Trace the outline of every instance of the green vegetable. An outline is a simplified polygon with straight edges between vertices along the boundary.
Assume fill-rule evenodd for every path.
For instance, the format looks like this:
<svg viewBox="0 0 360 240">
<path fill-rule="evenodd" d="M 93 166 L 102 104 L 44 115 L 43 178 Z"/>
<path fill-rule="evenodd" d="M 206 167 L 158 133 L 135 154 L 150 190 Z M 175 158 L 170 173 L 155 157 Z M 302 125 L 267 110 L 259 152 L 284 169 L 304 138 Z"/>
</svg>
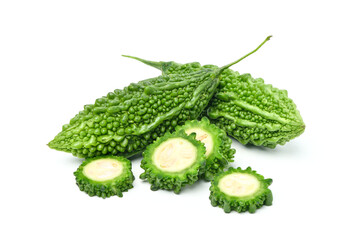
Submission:
<svg viewBox="0 0 360 240">
<path fill-rule="evenodd" d="M 142 81 L 137 84 L 131 84 L 123 90 L 116 90 L 107 94 L 107 96 L 97 99 L 93 105 L 85 105 L 84 110 L 71 119 L 69 124 L 64 125 L 62 131 L 48 144 L 50 148 L 71 153 L 75 156 L 82 157 L 92 157 L 110 154 L 114 155 L 131 156 L 143 151 L 145 147 L 153 142 L 157 137 L 161 136 L 167 131 L 173 131 L 177 125 L 181 125 L 187 120 L 196 119 L 208 104 L 219 83 L 219 75 L 225 70 L 258 50 L 271 37 L 268 37 L 258 48 L 236 61 L 220 68 L 213 69 L 209 68 L 204 68 L 194 72 L 165 75 Z"/>
<path fill-rule="evenodd" d="M 183 129 L 187 134 L 196 133 L 196 139 L 204 143 L 206 148 L 206 169 L 204 174 L 202 177 L 209 181 L 213 179 L 214 175 L 228 167 L 228 162 L 233 162 L 233 158 L 235 153 L 235 149 L 231 149 L 231 145 L 232 141 L 228 136 L 227 138 L 226 132 L 222 130 L 213 124 L 211 124 L 208 118 L 204 117 L 199 121 L 195 120 L 191 121 L 187 121 L 183 126 L 179 126 L 175 129 L 179 130 Z"/>
<path fill-rule="evenodd" d="M 131 162 L 123 157 L 105 156 L 107 157 L 99 157 L 87 159 L 83 162 L 74 174 L 76 177 L 76 182 L 80 190 L 86 192 L 90 196 L 96 196 L 104 198 L 110 197 L 116 195 L 122 198 L 123 194 L 122 193 L 133 187 L 134 176 L 131 171 Z"/>
<path fill-rule="evenodd" d="M 282 145 L 300 135 L 304 132 L 305 125 L 295 104 L 288 96 L 286 91 L 275 88 L 271 85 L 264 83 L 263 79 L 259 78 L 255 79 L 248 74 L 241 75 L 237 72 L 227 69 L 220 74 L 220 83 L 216 92 L 213 98 L 201 116 L 206 116 L 210 118 L 210 121 L 244 144 L 250 143 L 259 146 L 263 146 L 271 148 L 275 148 L 277 144 Z M 164 75 L 179 73 L 189 73 L 203 69 L 211 69 L 215 70 L 219 67 L 212 65 L 208 65 L 202 66 L 197 62 L 185 64 L 180 64 L 173 62 L 157 62 L 149 61 L 134 57 L 131 57 L 153 67 L 160 69 Z"/>
<path fill-rule="evenodd" d="M 148 146 L 143 155 L 143 159 L 141 162 L 141 166 L 145 171 L 140 176 L 140 178 L 148 181 L 151 185 L 151 190 L 156 190 L 161 189 L 168 190 L 172 190 L 176 193 L 180 193 L 181 189 L 186 185 L 190 185 L 196 182 L 205 169 L 206 160 L 205 155 L 206 150 L 203 143 L 195 139 L 195 134 L 187 135 L 183 130 L 179 130 L 171 134 L 167 133 L 152 144 Z"/>
<path fill-rule="evenodd" d="M 217 77 L 219 71 L 205 69 L 197 72 L 167 76 L 161 76 L 128 86 L 123 90 L 116 90 L 99 99 L 92 105 L 86 105 L 83 110 L 73 118 L 69 124 L 63 126 L 63 130 L 49 143 L 49 147 L 58 150 L 69 152 L 78 157 L 92 157 L 110 154 L 115 155 L 130 156 L 142 151 L 158 137 L 163 135 L 167 131 L 173 131 L 177 125 L 182 124 L 187 120 L 196 119 L 206 106 L 213 95 L 219 81 Z"/>
<path fill-rule="evenodd" d="M 272 183 L 272 179 L 265 179 L 262 175 L 258 174 L 249 167 L 246 170 L 230 168 L 229 170 L 218 174 L 211 183 L 210 192 L 210 199 L 213 206 L 218 206 L 224 209 L 227 214 L 232 211 L 243 212 L 248 211 L 253 214 L 256 210 L 264 205 L 268 206 L 272 205 L 273 198 L 272 193 L 268 186 Z"/>
<path fill-rule="evenodd" d="M 305 128 L 303 120 L 294 103 L 287 95 L 286 91 L 274 88 L 270 85 L 264 84 L 263 79 L 254 79 L 248 74 L 243 74 L 231 79 L 224 78 L 214 98 L 213 98 L 206 111 L 206 115 L 210 118 L 214 124 L 225 130 L 231 135 L 243 144 L 250 143 L 259 146 L 263 146 L 271 148 L 275 148 L 277 144 L 283 145 L 287 142 L 303 133 Z"/>
</svg>

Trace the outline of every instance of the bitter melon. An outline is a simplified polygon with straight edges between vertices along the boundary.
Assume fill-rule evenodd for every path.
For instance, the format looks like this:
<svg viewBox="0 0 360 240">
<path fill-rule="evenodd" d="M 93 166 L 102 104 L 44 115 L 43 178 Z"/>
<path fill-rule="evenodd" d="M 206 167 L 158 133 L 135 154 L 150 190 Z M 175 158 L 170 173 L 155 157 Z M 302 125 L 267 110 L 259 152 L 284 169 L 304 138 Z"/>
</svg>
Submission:
<svg viewBox="0 0 360 240">
<path fill-rule="evenodd" d="M 145 147 L 153 142 L 157 137 L 161 136 L 167 131 L 173 131 L 178 124 L 182 124 L 187 120 L 196 119 L 206 106 L 211 98 L 218 84 L 217 71 L 201 70 L 188 74 L 182 74 L 167 76 L 162 76 L 144 81 L 138 84 L 132 84 L 123 90 L 116 90 L 99 99 L 92 105 L 88 105 L 67 124 L 63 126 L 63 130 L 48 144 L 50 148 L 67 152 L 79 157 L 92 157 L 110 154 L 114 155 L 131 156 L 143 151 Z"/>
<path fill-rule="evenodd" d="M 227 214 L 232 211 L 243 212 L 248 211 L 253 214 L 256 210 L 264 205 L 268 206 L 272 205 L 273 197 L 272 193 L 268 186 L 272 183 L 272 179 L 265 179 L 262 175 L 258 174 L 249 167 L 243 171 L 241 168 L 229 168 L 229 170 L 218 174 L 211 183 L 210 192 L 210 198 L 212 206 L 218 206 L 224 209 Z"/>
<path fill-rule="evenodd" d="M 250 144 L 272 148 L 275 148 L 278 144 L 282 145 L 300 135 L 304 132 L 305 125 L 299 112 L 296 107 L 295 103 L 289 98 L 286 90 L 280 90 L 264 82 L 261 78 L 253 79 L 250 74 L 241 74 L 229 69 L 225 69 L 220 76 L 220 83 L 214 96 L 205 110 L 200 116 L 205 116 L 209 117 L 210 121 L 224 130 L 243 144 Z M 206 65 L 202 66 L 197 62 L 182 64 L 174 62 L 160 62 L 148 61 L 140 58 L 128 56 L 158 69 L 162 71 L 163 75 L 178 73 L 189 73 L 203 69 L 219 69 L 214 65 Z"/>
<path fill-rule="evenodd" d="M 175 129 L 179 131 L 179 130 L 183 129 L 187 134 L 196 133 L 196 139 L 204 143 L 206 150 L 206 169 L 204 175 L 202 176 L 204 179 L 209 181 L 213 179 L 214 175 L 228 167 L 229 162 L 233 162 L 233 157 L 235 153 L 235 149 L 232 149 L 231 146 L 232 140 L 227 136 L 225 131 L 210 123 L 209 118 L 203 117 L 200 121 L 196 120 L 188 121 L 182 126 L 179 126 Z"/>
<path fill-rule="evenodd" d="M 134 177 L 131 170 L 131 162 L 127 159 L 123 157 L 105 156 L 107 157 L 98 157 L 86 159 L 74 173 L 76 177 L 76 182 L 80 190 L 86 192 L 90 196 L 96 196 L 104 198 L 110 197 L 116 195 L 122 198 L 123 194 L 122 193 L 133 187 Z"/>
<path fill-rule="evenodd" d="M 194 134 L 187 135 L 183 130 L 179 130 L 171 134 L 167 133 L 162 137 L 158 138 L 155 142 L 147 147 L 143 155 L 143 159 L 141 162 L 141 167 L 145 170 L 140 176 L 141 179 L 146 180 L 151 184 L 151 190 L 156 190 L 161 189 L 168 190 L 172 190 L 176 193 L 180 193 L 181 189 L 186 185 L 190 185 L 196 182 L 205 169 L 206 160 L 205 155 L 206 150 L 204 144 L 196 140 Z"/>
<path fill-rule="evenodd" d="M 271 37 L 268 37 L 258 48 L 236 61 L 217 69 L 204 68 L 194 72 L 165 75 L 142 81 L 137 84 L 132 84 L 123 90 L 116 90 L 107 94 L 107 96 L 97 99 L 94 105 L 85 105 L 84 110 L 71 119 L 69 124 L 64 125 L 62 131 L 47 145 L 51 148 L 71 153 L 75 156 L 82 157 L 92 157 L 110 154 L 114 155 L 131 156 L 143 151 L 145 147 L 167 131 L 173 131 L 175 126 L 183 124 L 187 120 L 196 119 L 208 104 L 219 83 L 219 75 L 225 70 L 258 50 Z"/>
</svg>

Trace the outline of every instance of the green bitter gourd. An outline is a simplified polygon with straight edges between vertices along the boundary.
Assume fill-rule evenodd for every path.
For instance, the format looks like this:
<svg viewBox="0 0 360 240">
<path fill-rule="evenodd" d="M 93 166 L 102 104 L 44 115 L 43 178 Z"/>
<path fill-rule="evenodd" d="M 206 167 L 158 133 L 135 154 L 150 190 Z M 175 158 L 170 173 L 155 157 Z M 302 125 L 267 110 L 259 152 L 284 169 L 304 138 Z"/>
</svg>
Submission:
<svg viewBox="0 0 360 240">
<path fill-rule="evenodd" d="M 151 190 L 155 191 L 159 189 L 171 190 L 178 194 L 184 186 L 193 184 L 198 180 L 199 176 L 204 172 L 206 163 L 205 153 L 206 151 L 204 144 L 196 140 L 194 134 L 187 135 L 183 130 L 172 133 L 167 133 L 163 136 L 159 138 L 152 144 L 148 146 L 144 152 L 142 161 L 141 162 L 141 167 L 145 170 L 140 176 L 141 179 L 146 180 L 151 184 Z"/>
<path fill-rule="evenodd" d="M 206 168 L 205 172 L 202 177 L 208 181 L 212 180 L 215 174 L 223 170 L 228 167 L 229 162 L 233 162 L 233 158 L 235 153 L 235 149 L 232 149 L 231 146 L 232 141 L 227 135 L 225 131 L 219 128 L 215 125 L 210 123 L 209 118 L 203 117 L 200 121 L 196 120 L 188 121 L 182 126 L 178 126 L 175 130 L 179 130 L 183 129 L 187 134 L 196 133 L 196 139 L 204 143 L 206 150 Z"/>
<path fill-rule="evenodd" d="M 195 72 L 164 75 L 142 81 L 137 84 L 131 84 L 123 90 L 116 90 L 107 94 L 107 96 L 97 99 L 94 104 L 85 105 L 83 110 L 70 120 L 69 124 L 64 125 L 62 131 L 47 145 L 51 148 L 62 151 L 69 152 L 78 157 L 91 157 L 111 154 L 112 155 L 131 156 L 143 151 L 146 146 L 150 144 L 158 137 L 169 131 L 173 131 L 176 126 L 182 124 L 187 120 L 196 119 L 207 106 L 219 83 L 219 75 L 225 70 L 250 55 L 263 45 L 269 39 L 266 39 L 257 49 L 234 62 L 217 69 L 205 68 Z"/>
<path fill-rule="evenodd" d="M 76 179 L 76 183 L 81 191 L 85 192 L 90 196 L 96 196 L 104 198 L 110 197 L 116 195 L 122 197 L 124 192 L 133 187 L 134 177 L 131 170 L 131 162 L 127 159 L 123 157 L 109 156 L 104 157 L 98 157 L 86 159 L 74 173 Z"/>
<path fill-rule="evenodd" d="M 97 99 L 93 105 L 86 105 L 82 111 L 70 120 L 70 124 L 64 125 L 62 131 L 48 144 L 50 148 L 72 153 L 74 156 L 83 157 L 91 157 L 105 155 L 109 154 L 113 155 L 132 156 L 141 151 L 158 137 L 163 135 L 167 131 L 172 131 L 178 124 L 182 124 L 187 120 L 196 119 L 208 103 L 218 84 L 218 78 L 213 75 L 214 71 L 201 71 L 188 74 L 182 74 L 167 76 L 162 76 L 144 81 L 139 84 L 132 84 L 123 90 L 116 90 L 107 94 L 107 96 Z"/>
<path fill-rule="evenodd" d="M 262 175 L 258 174 L 249 167 L 243 171 L 241 168 L 229 168 L 229 170 L 218 174 L 211 183 L 210 192 L 210 198 L 212 206 L 218 206 L 224 209 L 224 212 L 228 213 L 234 210 L 240 213 L 248 211 L 253 214 L 256 210 L 264 205 L 268 206 L 272 205 L 273 198 L 272 193 L 268 186 L 272 183 L 272 179 L 265 179 Z"/>
<path fill-rule="evenodd" d="M 212 122 L 224 130 L 243 144 L 250 143 L 254 145 L 275 148 L 277 144 L 282 145 L 300 135 L 304 132 L 305 125 L 299 112 L 296 107 L 295 103 L 289 98 L 286 90 L 280 90 L 264 82 L 261 78 L 253 79 L 250 74 L 241 74 L 229 69 L 225 69 L 220 76 L 220 83 L 214 96 L 205 110 L 200 116 L 208 116 Z M 196 62 L 184 64 L 180 64 L 175 62 L 159 62 L 149 61 L 135 57 L 127 56 L 133 58 L 162 71 L 163 75 L 178 73 L 189 73 L 203 69 L 219 69 L 214 65 L 206 65 L 202 66 Z"/>
</svg>

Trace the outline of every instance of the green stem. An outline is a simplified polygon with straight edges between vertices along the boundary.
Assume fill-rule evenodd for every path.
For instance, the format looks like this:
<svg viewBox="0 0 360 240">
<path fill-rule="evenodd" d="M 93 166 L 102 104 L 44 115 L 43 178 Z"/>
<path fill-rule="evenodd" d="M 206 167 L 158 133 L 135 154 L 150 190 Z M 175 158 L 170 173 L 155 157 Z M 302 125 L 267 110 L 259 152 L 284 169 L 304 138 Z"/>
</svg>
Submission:
<svg viewBox="0 0 360 240">
<path fill-rule="evenodd" d="M 162 70 L 162 63 L 160 62 L 156 62 L 147 60 L 132 56 L 126 55 L 121 55 L 124 57 L 131 58 L 139 61 L 150 66 L 151 66 L 160 70 Z"/>
<path fill-rule="evenodd" d="M 249 56 L 254 53 L 259 49 L 268 41 L 269 41 L 272 36 L 271 35 L 269 36 L 255 49 L 249 53 L 237 60 L 220 68 L 218 74 L 219 76 L 221 73 L 221 72 L 228 68 L 232 66 Z"/>
</svg>

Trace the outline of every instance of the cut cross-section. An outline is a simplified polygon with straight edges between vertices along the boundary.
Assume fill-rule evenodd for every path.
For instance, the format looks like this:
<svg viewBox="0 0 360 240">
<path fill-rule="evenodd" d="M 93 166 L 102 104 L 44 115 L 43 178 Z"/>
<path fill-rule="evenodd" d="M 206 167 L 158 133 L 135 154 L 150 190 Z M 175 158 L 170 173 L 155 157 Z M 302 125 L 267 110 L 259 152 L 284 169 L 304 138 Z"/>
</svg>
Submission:
<svg viewBox="0 0 360 240">
<path fill-rule="evenodd" d="M 91 196 L 98 196 L 104 198 L 116 195 L 122 198 L 123 194 L 122 193 L 133 187 L 134 176 L 131 171 L 131 162 L 127 159 L 123 157 L 105 156 L 106 157 L 101 157 L 86 159 L 74 173 L 76 177 L 76 182 L 80 190 L 85 192 Z"/>
<path fill-rule="evenodd" d="M 210 157 L 208 156 L 212 153 L 213 149 L 214 142 L 212 137 L 210 133 L 200 128 L 190 128 L 185 131 L 189 136 L 191 133 L 195 133 L 196 135 L 196 139 L 204 143 L 206 150 L 206 154 L 205 152 L 206 157 Z"/>
<path fill-rule="evenodd" d="M 220 179 L 219 184 L 219 189 L 226 194 L 230 196 L 241 197 L 249 196 L 250 195 L 254 194 L 259 188 L 260 187 L 260 183 L 258 179 L 252 175 L 248 174 L 240 173 L 231 173 L 233 174 L 226 175 L 222 178 Z"/>
<path fill-rule="evenodd" d="M 86 165 L 83 170 L 84 175 L 88 177 L 90 179 L 96 181 L 100 181 L 100 182 L 109 180 L 113 179 L 117 177 L 121 174 L 123 170 L 123 166 L 122 163 L 114 159 L 100 159 L 93 161 Z"/>
<path fill-rule="evenodd" d="M 205 156 L 205 148 L 203 144 L 195 139 L 195 134 L 188 135 L 182 130 L 172 134 L 168 133 L 162 137 L 157 139 L 153 144 L 149 145 L 143 155 L 144 157 L 141 163 L 141 167 L 146 171 L 140 175 L 140 178 L 148 181 L 151 185 L 152 190 L 164 189 L 167 190 L 172 190 L 178 194 L 185 185 L 190 185 L 197 181 L 200 174 L 204 172 L 205 165 L 206 161 Z"/>
<path fill-rule="evenodd" d="M 188 121 L 182 126 L 179 126 L 175 129 L 180 130 L 184 130 L 187 134 L 196 133 L 196 139 L 204 144 L 206 148 L 206 166 L 204 174 L 200 176 L 209 181 L 212 180 L 215 174 L 222 171 L 228 167 L 229 162 L 233 162 L 233 157 L 235 153 L 235 149 L 232 149 L 231 146 L 232 140 L 227 136 L 225 131 L 210 123 L 208 118 L 204 117 L 199 122 L 198 120 Z"/>
<path fill-rule="evenodd" d="M 259 208 L 265 205 L 269 206 L 272 205 L 273 196 L 271 190 L 267 187 L 272 183 L 272 179 L 265 179 L 262 175 L 258 174 L 249 167 L 244 170 L 240 168 L 235 169 L 230 167 L 228 171 L 217 174 L 211 183 L 210 192 L 210 198 L 212 206 L 218 206 L 224 209 L 227 214 L 232 211 L 243 212 L 248 211 L 253 213 Z"/>
<path fill-rule="evenodd" d="M 154 163 L 158 168 L 168 172 L 179 172 L 191 166 L 195 162 L 197 153 L 197 149 L 192 143 L 185 139 L 181 138 L 174 138 L 167 141 L 158 146 L 154 153 L 153 158 Z"/>
</svg>

